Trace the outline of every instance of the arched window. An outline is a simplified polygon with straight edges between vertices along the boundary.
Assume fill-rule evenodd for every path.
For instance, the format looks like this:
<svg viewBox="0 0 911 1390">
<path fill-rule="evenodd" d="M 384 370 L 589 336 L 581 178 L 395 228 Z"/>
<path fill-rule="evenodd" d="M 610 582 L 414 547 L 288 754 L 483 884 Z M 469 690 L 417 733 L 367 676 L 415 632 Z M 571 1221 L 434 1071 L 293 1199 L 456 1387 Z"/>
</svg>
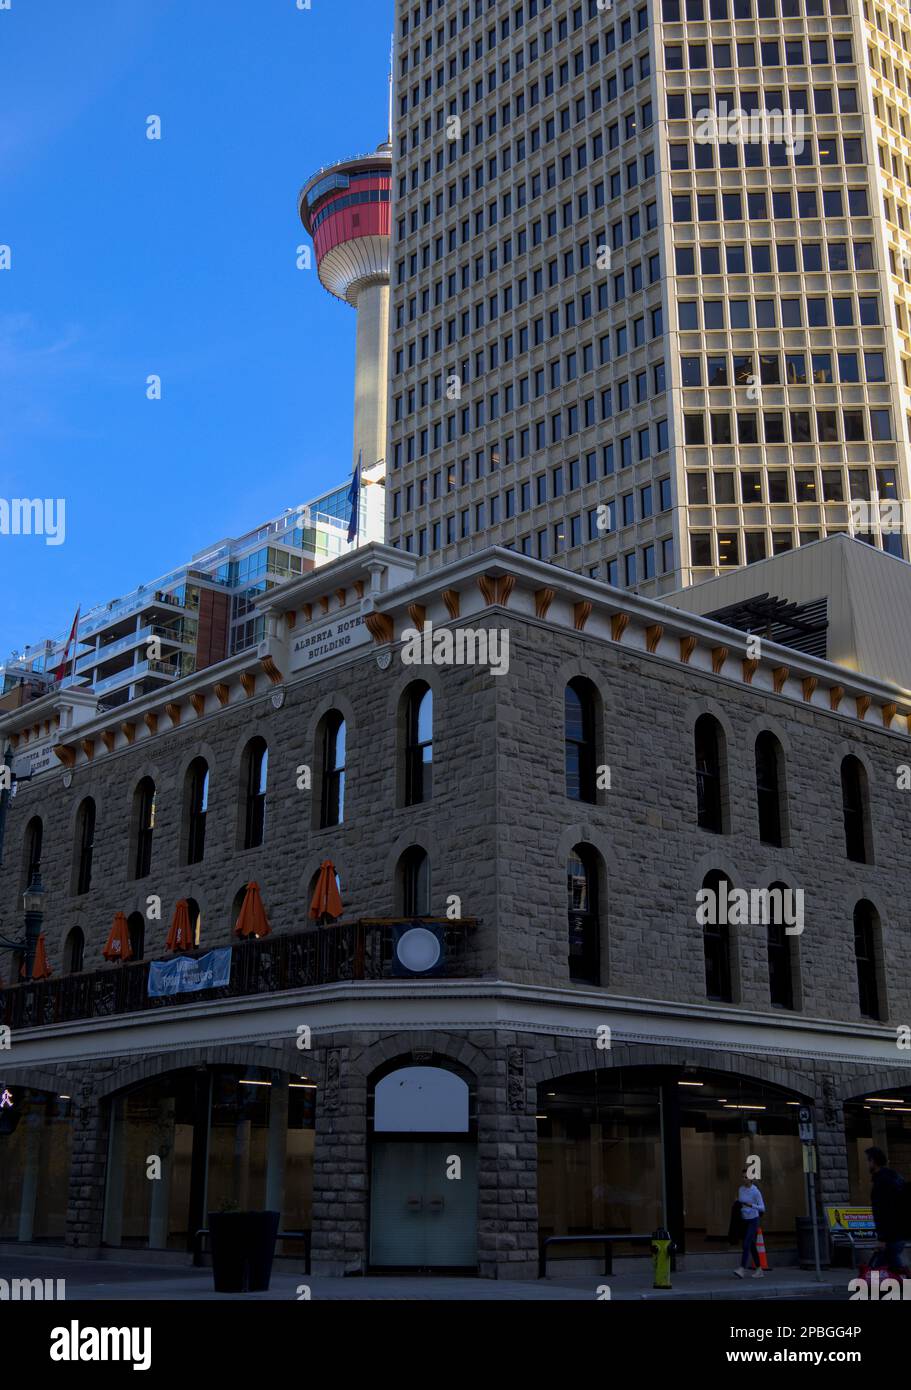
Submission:
<svg viewBox="0 0 911 1390">
<path fill-rule="evenodd" d="M 25 834 L 23 866 L 24 875 L 23 890 L 29 886 L 40 871 L 43 843 L 43 823 L 40 817 L 34 816 L 28 823 Z"/>
<path fill-rule="evenodd" d="M 203 861 L 205 850 L 206 827 L 209 791 L 209 769 L 206 760 L 200 757 L 193 760 L 187 772 L 186 781 L 186 864 L 192 865 Z"/>
<path fill-rule="evenodd" d="M 864 1018 L 881 1019 L 881 1007 L 879 981 L 879 948 L 880 927 L 878 914 L 872 903 L 866 900 L 860 900 L 855 907 L 853 916 L 854 924 L 854 942 L 858 984 L 859 1009 Z"/>
<path fill-rule="evenodd" d="M 770 731 L 763 731 L 757 738 L 755 746 L 755 763 L 760 840 L 764 843 L 780 847 L 783 843 L 783 751 L 777 738 Z"/>
<path fill-rule="evenodd" d="M 262 846 L 264 839 L 266 811 L 266 796 L 268 773 L 268 749 L 264 740 L 258 736 L 250 742 L 245 752 L 245 798 L 243 847 L 247 849 Z"/>
<path fill-rule="evenodd" d="M 770 998 L 772 1006 L 792 1010 L 795 1006 L 794 973 L 795 937 L 787 934 L 789 915 L 793 926 L 793 917 L 787 910 L 787 905 L 793 901 L 793 896 L 785 883 L 772 883 L 769 894 L 770 910 L 767 926 L 767 940 Z"/>
<path fill-rule="evenodd" d="M 593 684 L 585 678 L 575 678 L 565 688 L 564 709 L 566 794 L 571 799 L 592 803 L 596 802 L 596 693 Z"/>
<path fill-rule="evenodd" d="M 95 801 L 91 798 L 86 798 L 81 804 L 77 817 L 76 848 L 77 857 L 76 872 L 76 893 L 81 895 L 89 892 L 91 887 L 96 815 Z"/>
<path fill-rule="evenodd" d="M 83 971 L 85 943 L 84 933 L 80 927 L 76 926 L 71 929 L 67 936 L 64 947 L 64 968 L 67 973 L 77 973 Z"/>
<path fill-rule="evenodd" d="M 431 894 L 429 857 L 422 848 L 415 846 L 408 849 L 401 858 L 399 867 L 401 903 L 403 915 L 407 917 L 430 917 L 430 904 Z"/>
<path fill-rule="evenodd" d="M 420 804 L 430 799 L 432 791 L 433 736 L 433 696 L 430 687 L 425 682 L 417 682 L 408 688 L 405 706 L 406 729 L 405 758 L 405 805 Z"/>
<path fill-rule="evenodd" d="M 569 963 L 570 978 L 575 981 L 596 984 L 600 983 L 599 861 L 595 851 L 588 845 L 578 845 L 571 851 L 567 864 Z"/>
<path fill-rule="evenodd" d="M 842 761 L 841 770 L 842 801 L 846 854 L 851 861 L 862 863 L 873 863 L 872 843 L 866 770 L 856 757 L 849 755 Z"/>
<path fill-rule="evenodd" d="M 723 828 L 722 772 L 723 766 L 723 734 L 717 719 L 705 713 L 696 722 L 694 734 L 697 795 L 697 811 L 698 825 L 706 830 L 721 834 Z"/>
<path fill-rule="evenodd" d="M 320 825 L 324 828 L 342 824 L 344 820 L 346 754 L 346 723 L 340 712 L 332 710 L 323 719 L 321 813 Z"/>
<path fill-rule="evenodd" d="M 731 942 L 727 911 L 731 884 L 725 875 L 718 871 L 712 871 L 703 879 L 703 905 L 701 911 L 706 988 L 707 999 L 725 1002 L 732 1002 Z"/>
<path fill-rule="evenodd" d="M 135 912 L 129 916 L 127 921 L 129 940 L 131 951 L 131 960 L 137 961 L 143 959 L 145 942 L 145 919 L 141 913 Z"/>
<path fill-rule="evenodd" d="M 198 902 L 193 898 L 187 898 L 187 908 L 191 932 L 191 939 L 196 947 L 200 946 L 201 936 L 201 911 Z"/>
<path fill-rule="evenodd" d="M 134 866 L 134 879 L 141 879 L 149 875 L 151 866 L 156 807 L 156 790 L 154 781 L 149 777 L 144 777 L 139 783 L 134 794 L 135 851 Z"/>
</svg>

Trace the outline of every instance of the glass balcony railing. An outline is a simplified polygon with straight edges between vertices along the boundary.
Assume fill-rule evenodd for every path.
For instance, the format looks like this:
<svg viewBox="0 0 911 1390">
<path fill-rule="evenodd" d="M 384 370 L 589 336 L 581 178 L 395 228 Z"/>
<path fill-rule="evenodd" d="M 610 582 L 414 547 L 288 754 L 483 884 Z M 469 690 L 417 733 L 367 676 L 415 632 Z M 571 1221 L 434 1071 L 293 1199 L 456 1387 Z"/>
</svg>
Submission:
<svg viewBox="0 0 911 1390">
<path fill-rule="evenodd" d="M 187 638 L 182 631 L 166 628 L 157 624 L 149 624 L 114 642 L 105 645 L 79 658 L 76 664 L 76 673 L 82 673 L 102 664 L 123 652 L 156 638 L 160 639 L 163 643 L 176 644 L 190 644 L 191 639 Z"/>
<path fill-rule="evenodd" d="M 150 674 L 172 680 L 178 679 L 181 674 L 179 665 L 156 660 L 147 660 L 127 668 L 110 677 L 96 683 L 93 687 L 96 693 L 100 694 L 117 687 L 134 683 L 145 675 Z"/>
</svg>

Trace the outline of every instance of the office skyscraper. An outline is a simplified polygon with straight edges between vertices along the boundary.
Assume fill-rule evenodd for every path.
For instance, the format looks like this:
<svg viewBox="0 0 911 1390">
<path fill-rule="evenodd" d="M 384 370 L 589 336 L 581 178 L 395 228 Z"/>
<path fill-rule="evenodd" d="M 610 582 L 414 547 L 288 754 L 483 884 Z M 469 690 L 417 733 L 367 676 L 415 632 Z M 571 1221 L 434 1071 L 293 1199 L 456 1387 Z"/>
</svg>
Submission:
<svg viewBox="0 0 911 1390">
<path fill-rule="evenodd" d="M 908 500 L 908 320 L 911 48 L 907 10 L 846 0 L 669 0 L 649 5 L 606 0 L 397 0 L 387 537 L 435 565 L 494 542 L 655 595 L 840 531 L 854 530 L 896 555 L 909 553 L 894 507 L 883 517 L 876 503 Z"/>
</svg>

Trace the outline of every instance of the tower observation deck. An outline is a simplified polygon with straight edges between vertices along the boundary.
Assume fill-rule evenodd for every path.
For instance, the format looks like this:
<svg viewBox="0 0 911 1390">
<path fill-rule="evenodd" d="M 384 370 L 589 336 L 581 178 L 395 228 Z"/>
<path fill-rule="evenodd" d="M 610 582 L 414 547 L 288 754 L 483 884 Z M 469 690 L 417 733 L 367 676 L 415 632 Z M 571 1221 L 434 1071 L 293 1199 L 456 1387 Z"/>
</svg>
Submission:
<svg viewBox="0 0 911 1390">
<path fill-rule="evenodd" d="M 357 314 L 353 458 L 362 457 L 364 470 L 369 470 L 385 460 L 387 407 L 392 159 L 391 144 L 383 143 L 373 155 L 352 157 L 321 170 L 304 185 L 299 198 L 300 220 L 313 240 L 320 282 L 332 295 L 356 308 Z"/>
</svg>

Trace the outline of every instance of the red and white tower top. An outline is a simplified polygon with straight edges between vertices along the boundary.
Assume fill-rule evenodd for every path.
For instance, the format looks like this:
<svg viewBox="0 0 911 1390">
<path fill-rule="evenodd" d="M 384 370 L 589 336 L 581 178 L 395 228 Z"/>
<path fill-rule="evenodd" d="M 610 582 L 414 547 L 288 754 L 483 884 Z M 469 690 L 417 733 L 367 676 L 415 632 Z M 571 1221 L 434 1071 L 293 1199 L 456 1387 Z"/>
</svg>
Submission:
<svg viewBox="0 0 911 1390">
<path fill-rule="evenodd" d="M 320 282 L 331 294 L 356 308 L 358 314 L 355 379 L 354 461 L 361 455 L 365 471 L 385 460 L 386 440 L 392 171 L 392 145 L 386 141 L 373 154 L 344 160 L 319 171 L 306 183 L 300 194 L 299 211 L 302 223 L 313 240 Z"/>
</svg>

